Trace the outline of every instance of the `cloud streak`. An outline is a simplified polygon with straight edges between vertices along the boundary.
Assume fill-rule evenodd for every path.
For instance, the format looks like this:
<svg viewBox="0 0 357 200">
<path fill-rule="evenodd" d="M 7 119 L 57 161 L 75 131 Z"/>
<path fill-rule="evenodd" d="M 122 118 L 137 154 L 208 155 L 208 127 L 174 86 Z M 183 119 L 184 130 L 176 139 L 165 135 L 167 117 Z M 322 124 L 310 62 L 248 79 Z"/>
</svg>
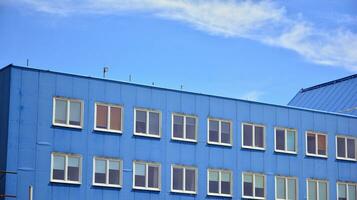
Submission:
<svg viewBox="0 0 357 200">
<path fill-rule="evenodd" d="M 286 49 L 291 50 L 299 54 L 307 60 L 314 63 L 331 66 L 341 67 L 350 71 L 357 72 L 357 34 L 347 29 L 327 30 L 317 27 L 311 23 L 300 18 L 296 19 L 288 16 L 285 8 L 271 1 L 245 1 L 223 0 L 79 0 L 75 1 L 71 0 L 21 0 L 24 4 L 29 5 L 37 11 L 66 16 L 76 14 L 108 14 L 113 15 L 125 12 L 142 12 L 162 18 L 183 22 L 198 30 L 206 32 L 213 35 L 251 39 L 265 44 Z"/>
</svg>

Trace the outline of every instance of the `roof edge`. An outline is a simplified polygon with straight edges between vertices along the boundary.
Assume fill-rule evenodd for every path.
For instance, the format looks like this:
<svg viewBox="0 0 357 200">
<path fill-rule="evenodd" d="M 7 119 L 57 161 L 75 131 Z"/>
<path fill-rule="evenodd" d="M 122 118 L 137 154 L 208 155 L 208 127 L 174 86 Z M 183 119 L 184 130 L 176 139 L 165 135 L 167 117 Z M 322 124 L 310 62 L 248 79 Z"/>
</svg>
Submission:
<svg viewBox="0 0 357 200">
<path fill-rule="evenodd" d="M 297 93 L 301 93 L 309 91 L 316 89 L 318 89 L 326 86 L 335 84 L 341 82 L 356 78 L 357 78 L 357 74 L 354 74 L 352 75 L 338 79 L 331 81 L 330 81 L 323 83 L 303 89 L 302 89 Z"/>
</svg>

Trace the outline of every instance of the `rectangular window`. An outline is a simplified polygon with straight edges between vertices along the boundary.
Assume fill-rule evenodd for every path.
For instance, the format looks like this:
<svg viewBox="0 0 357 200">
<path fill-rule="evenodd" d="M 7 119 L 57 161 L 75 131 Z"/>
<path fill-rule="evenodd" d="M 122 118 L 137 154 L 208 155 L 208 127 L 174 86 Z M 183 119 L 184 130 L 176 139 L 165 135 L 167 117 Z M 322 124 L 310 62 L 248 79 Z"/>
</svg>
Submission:
<svg viewBox="0 0 357 200">
<path fill-rule="evenodd" d="M 197 188 L 197 169 L 193 167 L 184 166 L 172 165 L 171 172 L 171 191 L 174 192 L 183 193 L 196 194 Z"/>
<path fill-rule="evenodd" d="M 307 190 L 308 198 L 306 199 L 311 200 L 328 200 L 328 182 L 323 180 L 309 179 L 307 181 L 307 186 L 308 192 Z"/>
<path fill-rule="evenodd" d="M 249 199 L 265 199 L 265 175 L 254 173 L 249 173 L 243 172 L 243 176 L 242 180 L 243 184 L 242 185 L 243 189 L 242 198 Z"/>
<path fill-rule="evenodd" d="M 310 132 L 306 132 L 306 155 L 312 156 L 323 157 L 327 157 L 327 135 L 322 133 Z"/>
<path fill-rule="evenodd" d="M 232 145 L 232 133 L 231 122 L 226 120 L 214 119 L 208 119 L 208 143 L 211 144 L 221 145 L 230 146 Z"/>
<path fill-rule="evenodd" d="M 232 190 L 233 186 L 232 181 L 232 172 L 228 170 L 212 169 L 208 169 L 208 195 L 217 196 L 222 196 L 231 197 L 232 195 Z"/>
<path fill-rule="evenodd" d="M 196 142 L 197 140 L 197 118 L 193 116 L 177 114 L 172 114 L 172 139 L 175 140 L 180 140 Z"/>
<path fill-rule="evenodd" d="M 51 182 L 70 183 L 76 184 L 80 184 L 81 182 L 81 156 L 79 155 L 70 154 L 58 153 L 52 153 L 51 156 Z"/>
<path fill-rule="evenodd" d="M 337 185 L 337 196 L 338 196 L 337 200 L 357 200 L 357 183 L 350 183 L 338 182 Z"/>
<path fill-rule="evenodd" d="M 161 168 L 160 164 L 156 163 L 144 162 L 138 161 L 134 161 L 133 166 L 133 189 L 152 190 L 158 191 L 160 190 L 161 180 Z"/>
<path fill-rule="evenodd" d="M 123 110 L 121 106 L 98 103 L 95 103 L 95 130 L 122 133 L 123 116 L 122 111 Z"/>
<path fill-rule="evenodd" d="M 161 134 L 161 113 L 158 111 L 149 110 L 143 109 L 135 109 L 134 117 L 135 119 L 135 130 L 134 135 L 138 135 L 151 137 L 155 137 L 159 138 Z"/>
<path fill-rule="evenodd" d="M 75 128 L 82 128 L 83 124 L 82 122 L 83 114 L 83 103 L 81 100 L 73 99 L 69 99 L 57 97 L 53 97 L 53 125 L 57 126 L 61 126 Z"/>
<path fill-rule="evenodd" d="M 336 136 L 336 151 L 337 159 L 348 160 L 356 161 L 356 143 L 357 139 L 352 137 L 342 136 Z"/>
<path fill-rule="evenodd" d="M 265 127 L 261 125 L 244 123 L 242 125 L 242 146 L 243 148 L 247 148 L 263 150 L 265 149 Z"/>
<path fill-rule="evenodd" d="M 291 153 L 296 154 L 297 152 L 297 132 L 295 129 L 281 128 L 275 128 L 275 150 L 276 152 Z"/>
<path fill-rule="evenodd" d="M 276 192 L 276 200 L 295 200 L 299 199 L 297 197 L 298 192 L 297 191 L 297 184 L 298 186 L 297 179 L 294 177 L 286 177 L 276 176 L 275 182 Z"/>
<path fill-rule="evenodd" d="M 93 169 L 94 173 L 93 178 L 93 185 L 98 186 L 119 187 L 121 187 L 122 183 L 122 161 L 118 159 L 106 158 L 95 157 L 94 160 Z"/>
</svg>

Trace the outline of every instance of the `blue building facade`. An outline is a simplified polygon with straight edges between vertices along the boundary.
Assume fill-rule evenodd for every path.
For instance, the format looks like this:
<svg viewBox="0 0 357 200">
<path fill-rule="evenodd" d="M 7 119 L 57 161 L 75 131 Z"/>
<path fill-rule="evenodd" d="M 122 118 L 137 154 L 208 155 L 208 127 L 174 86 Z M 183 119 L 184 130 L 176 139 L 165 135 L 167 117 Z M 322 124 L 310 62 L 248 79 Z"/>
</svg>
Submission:
<svg viewBox="0 0 357 200">
<path fill-rule="evenodd" d="M 2 94 L 0 98 L 0 169 L 0 192 L 5 200 L 16 199 L 30 199 L 29 188 L 33 190 L 32 198 L 36 200 L 97 200 L 120 199 L 126 200 L 161 199 L 185 200 L 202 199 L 277 199 L 279 192 L 282 200 L 293 194 L 295 199 L 338 199 L 338 190 L 340 199 L 356 200 L 357 170 L 356 154 L 357 120 L 356 116 L 248 101 L 140 85 L 130 83 L 100 79 L 9 65 L 0 71 L 0 89 Z M 115 108 L 120 108 L 120 126 L 112 129 L 120 131 L 108 131 L 100 128 L 99 109 L 97 105 L 113 105 L 109 112 L 115 113 Z M 180 175 L 181 171 L 173 176 L 174 166 L 184 166 L 185 181 L 195 178 L 194 185 L 186 184 L 176 192 L 173 188 L 172 178 Z M 93 162 L 98 158 L 103 158 L 106 164 L 106 179 L 105 184 L 94 184 L 105 177 L 92 171 L 104 166 Z M 178 121 L 183 120 L 185 137 L 181 140 L 174 139 L 178 127 L 173 122 L 174 118 Z M 109 177 L 119 175 L 107 166 L 116 166 L 118 160 L 120 179 L 112 179 L 114 185 L 107 184 Z M 61 163 L 62 158 L 66 169 L 63 173 L 57 163 Z M 66 105 L 67 115 L 57 112 Z M 81 110 L 79 115 L 73 114 L 72 108 Z M 191 167 L 196 174 L 189 179 L 189 174 Z M 293 145 L 289 144 L 289 134 L 293 135 Z M 111 120 L 119 120 L 113 117 L 110 119 L 106 118 L 104 124 Z M 190 120 L 194 120 L 194 126 L 189 128 Z M 141 116 L 146 116 L 146 121 L 140 121 Z M 147 174 L 144 178 L 140 177 L 141 173 Z M 76 174 L 76 166 L 80 170 Z M 290 178 L 296 182 L 288 182 Z M 62 178 L 67 180 L 55 181 Z M 291 187 L 290 183 L 297 185 Z"/>
</svg>

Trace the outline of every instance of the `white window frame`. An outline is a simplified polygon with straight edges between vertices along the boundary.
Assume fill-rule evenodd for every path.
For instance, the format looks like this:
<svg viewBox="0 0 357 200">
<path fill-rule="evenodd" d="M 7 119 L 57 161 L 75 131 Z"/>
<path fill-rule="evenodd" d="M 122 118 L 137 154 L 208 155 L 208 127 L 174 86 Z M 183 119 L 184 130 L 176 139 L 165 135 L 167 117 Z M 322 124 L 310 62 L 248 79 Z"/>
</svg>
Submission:
<svg viewBox="0 0 357 200">
<path fill-rule="evenodd" d="M 207 120 L 207 142 L 208 144 L 224 146 L 229 146 L 229 147 L 233 146 L 233 138 L 232 121 L 224 119 L 213 118 L 209 117 Z M 218 136 L 219 142 L 216 142 L 210 141 L 209 134 L 210 128 L 209 130 L 210 120 L 218 121 L 219 125 Z M 222 122 L 229 123 L 230 127 L 230 143 L 222 143 L 221 140 L 222 131 L 221 128 L 221 124 Z"/>
<path fill-rule="evenodd" d="M 123 162 L 122 160 L 117 158 L 113 158 L 99 157 L 95 156 L 94 158 L 93 156 L 93 174 L 92 185 L 94 186 L 109 187 L 120 188 L 122 187 L 123 175 Z M 109 184 L 109 163 L 110 161 L 119 162 L 120 164 L 119 175 L 120 173 L 119 185 L 113 184 Z M 101 160 L 106 162 L 106 183 L 97 183 L 95 182 L 96 160 Z"/>
<path fill-rule="evenodd" d="M 316 199 L 319 199 L 319 194 L 320 196 L 319 191 L 320 183 L 326 183 L 327 185 L 327 190 L 326 188 L 327 194 L 326 193 L 327 197 L 327 200 L 329 200 L 329 184 L 328 180 L 317 179 L 309 178 L 307 179 L 306 180 L 306 196 L 307 200 L 309 200 L 309 184 L 308 186 L 309 181 L 317 182 L 316 183 L 317 187 L 316 190 L 317 188 L 316 195 L 317 193 Z"/>
<path fill-rule="evenodd" d="M 62 97 L 53 97 L 53 107 L 52 120 L 52 124 L 55 126 L 73 128 L 82 129 L 83 127 L 84 109 L 84 103 L 83 101 L 79 99 L 75 99 Z M 57 124 L 55 120 L 56 110 L 56 100 L 62 100 L 67 102 L 67 109 L 66 124 L 58 123 Z M 69 102 L 76 102 L 80 103 L 81 107 L 81 116 L 80 125 L 78 126 L 69 124 L 70 116 L 70 107 L 71 103 Z"/>
<path fill-rule="evenodd" d="M 123 117 L 124 119 L 123 112 L 124 114 L 123 108 L 124 110 L 123 106 L 119 105 L 103 103 L 96 102 L 95 104 L 94 113 L 94 130 L 97 131 L 107 132 L 116 133 L 123 133 Z M 107 129 L 103 128 L 97 128 L 97 108 L 98 104 L 100 106 L 106 106 L 108 107 L 107 120 Z M 121 130 L 115 130 L 110 128 L 111 123 L 111 110 L 112 106 L 114 108 L 120 108 L 121 110 L 120 114 L 121 116 Z"/>
<path fill-rule="evenodd" d="M 197 135 L 198 129 L 198 118 L 197 116 L 182 114 L 176 113 L 172 113 L 171 119 L 171 134 L 172 140 L 184 141 L 193 142 L 197 142 L 197 138 L 198 134 Z M 195 124 L 195 139 L 188 139 L 186 136 L 186 117 L 195 118 L 196 123 Z M 183 138 L 175 137 L 174 136 L 174 116 L 176 116 L 183 117 L 184 121 L 183 122 Z"/>
<path fill-rule="evenodd" d="M 298 146 L 297 142 L 298 136 L 297 137 L 298 132 L 297 129 L 289 128 L 279 127 L 275 127 L 274 130 L 274 146 L 275 152 L 285 153 L 290 154 L 298 154 Z M 295 139 L 294 143 L 295 147 L 295 151 L 288 151 L 287 148 L 287 132 L 289 131 L 293 131 L 295 134 Z M 284 142 L 285 150 L 283 150 L 277 149 L 277 135 L 276 131 L 278 130 L 284 130 L 284 137 L 285 141 Z"/>
<path fill-rule="evenodd" d="M 356 190 L 356 194 L 355 194 L 357 198 L 357 183 L 351 182 L 344 182 L 338 181 L 336 184 L 337 190 L 336 188 L 337 193 L 336 193 L 337 195 L 336 199 L 338 199 L 339 195 L 339 184 L 341 184 L 345 185 L 346 189 L 346 196 L 347 198 L 345 199 L 349 200 L 349 193 L 348 186 L 355 186 Z"/>
<path fill-rule="evenodd" d="M 297 177 L 285 176 L 275 176 L 275 199 L 278 200 L 289 200 L 288 197 L 289 192 L 288 187 L 289 189 L 288 184 L 288 180 L 295 180 L 295 187 L 296 185 L 295 190 L 295 199 L 297 200 L 299 195 L 298 195 L 299 193 L 298 188 L 299 182 L 298 184 L 298 179 Z M 277 185 L 278 181 L 276 180 L 279 178 L 284 179 L 285 181 L 285 197 L 286 197 L 285 199 L 279 198 L 276 196 L 278 195 L 277 190 L 278 189 Z"/>
<path fill-rule="evenodd" d="M 157 138 L 161 138 L 162 130 L 162 115 L 161 111 L 157 110 L 148 109 L 142 108 L 134 108 L 134 135 L 141 136 Z M 146 133 L 137 133 L 136 130 L 136 111 L 141 111 L 146 112 L 147 117 L 146 120 Z M 159 115 L 159 135 L 157 135 L 149 134 L 149 126 L 150 118 L 149 120 L 150 115 L 148 114 L 151 112 L 160 114 Z"/>
<path fill-rule="evenodd" d="M 335 139 L 336 147 L 336 159 L 343 160 L 353 161 L 357 161 L 357 138 L 351 136 L 341 135 L 336 135 Z M 353 139 L 355 143 L 355 156 L 354 160 L 353 158 L 348 158 L 348 154 L 347 149 L 348 151 L 347 147 L 348 147 L 347 143 L 347 139 Z M 338 146 L 337 139 L 339 138 L 343 138 L 345 141 L 345 155 L 346 153 L 345 157 L 339 157 L 338 154 Z"/>
<path fill-rule="evenodd" d="M 198 186 L 198 172 L 197 168 L 193 166 L 179 165 L 174 164 L 172 165 L 171 166 L 171 192 L 179 193 L 192 194 L 197 194 Z M 178 190 L 173 188 L 173 169 L 176 168 L 183 169 L 183 190 Z M 186 190 L 186 169 L 193 170 L 195 171 L 195 191 L 190 191 Z"/>
<path fill-rule="evenodd" d="M 264 200 L 266 199 L 267 191 L 266 193 L 267 187 L 266 181 L 266 176 L 265 174 L 250 172 L 242 172 L 242 198 L 245 199 L 251 199 Z M 253 186 L 253 196 L 245 196 L 244 193 L 244 175 L 251 175 L 253 179 L 252 188 Z M 264 186 L 264 197 L 256 197 L 255 194 L 255 180 L 256 176 L 262 176 L 264 180 L 263 182 Z"/>
<path fill-rule="evenodd" d="M 266 129 L 265 125 L 250 123 L 243 122 L 241 126 L 241 132 L 242 148 L 253 149 L 257 150 L 261 150 L 265 151 L 266 149 Z M 248 125 L 252 126 L 252 146 L 248 146 L 244 145 L 244 125 Z M 255 146 L 255 127 L 262 127 L 263 129 L 263 147 L 264 148 Z"/>
<path fill-rule="evenodd" d="M 328 134 L 320 132 L 310 131 L 306 131 L 305 134 L 305 150 L 306 150 L 305 152 L 307 156 L 315 157 L 328 158 Z M 324 135 L 326 139 L 326 155 L 322 155 L 318 154 L 318 136 L 320 135 Z M 314 154 L 308 153 L 308 142 L 307 137 L 309 133 L 315 135 L 315 146 L 316 154 Z"/>
<path fill-rule="evenodd" d="M 52 152 L 51 155 L 51 170 L 50 174 L 51 178 L 50 177 L 50 182 L 57 183 L 75 184 L 80 185 L 82 180 L 82 156 L 78 154 L 73 154 L 57 152 Z M 79 181 L 72 181 L 68 180 L 68 157 L 79 158 Z M 61 180 L 53 179 L 53 174 L 54 160 L 54 156 L 61 156 L 65 157 L 64 170 L 64 180 Z"/>
<path fill-rule="evenodd" d="M 132 184 L 133 189 L 141 190 L 156 191 L 160 191 L 161 189 L 161 164 L 156 162 L 140 161 L 133 161 L 133 178 L 132 176 L 133 182 L 133 186 Z M 145 187 L 135 186 L 135 164 L 141 164 L 145 165 Z M 158 186 L 159 186 L 158 188 L 154 188 L 148 187 L 148 179 L 149 181 L 148 172 L 148 167 L 150 166 L 154 166 L 159 168 Z"/>
<path fill-rule="evenodd" d="M 207 171 L 207 195 L 212 196 L 229 197 L 233 197 L 233 172 L 230 170 L 224 169 L 220 169 L 208 168 Z M 212 172 L 218 172 L 219 176 L 218 179 L 218 183 L 219 190 L 218 188 L 219 193 L 210 193 L 209 190 L 209 173 Z M 230 194 L 222 194 L 221 191 L 221 174 L 224 173 L 229 173 L 230 175 Z"/>
</svg>

